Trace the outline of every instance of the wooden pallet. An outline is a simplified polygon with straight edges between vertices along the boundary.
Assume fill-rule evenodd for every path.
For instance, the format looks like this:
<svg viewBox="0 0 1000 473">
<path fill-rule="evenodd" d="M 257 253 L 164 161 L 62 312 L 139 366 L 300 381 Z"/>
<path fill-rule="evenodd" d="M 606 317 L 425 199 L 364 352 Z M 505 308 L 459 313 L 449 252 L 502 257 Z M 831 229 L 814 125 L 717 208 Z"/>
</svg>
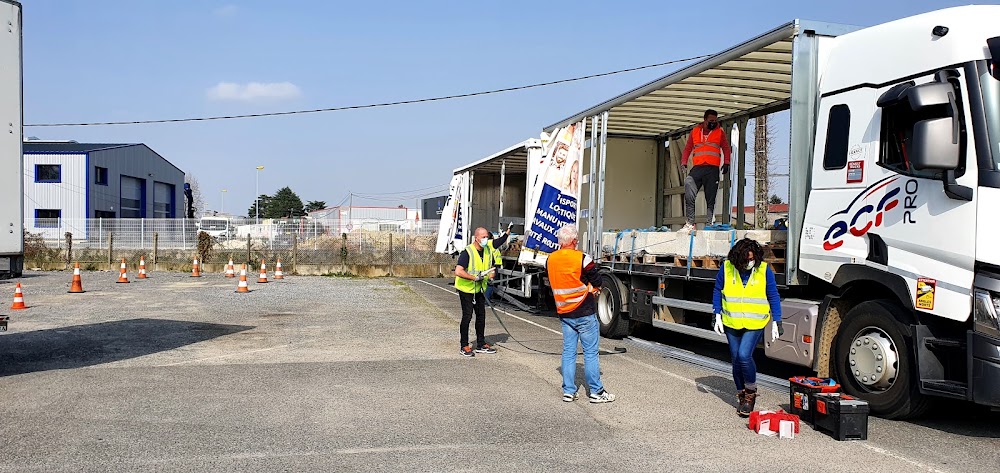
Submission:
<svg viewBox="0 0 1000 473">
<path fill-rule="evenodd" d="M 714 269 L 720 269 L 725 258 L 705 256 L 703 257 L 696 257 L 690 258 L 691 268 Z M 689 259 L 687 257 L 677 256 L 674 259 L 674 266 L 681 267 L 687 267 Z"/>
<path fill-rule="evenodd" d="M 675 265 L 675 261 L 677 257 L 673 255 L 663 255 L 645 254 L 642 259 L 643 264 L 652 265 Z"/>
</svg>

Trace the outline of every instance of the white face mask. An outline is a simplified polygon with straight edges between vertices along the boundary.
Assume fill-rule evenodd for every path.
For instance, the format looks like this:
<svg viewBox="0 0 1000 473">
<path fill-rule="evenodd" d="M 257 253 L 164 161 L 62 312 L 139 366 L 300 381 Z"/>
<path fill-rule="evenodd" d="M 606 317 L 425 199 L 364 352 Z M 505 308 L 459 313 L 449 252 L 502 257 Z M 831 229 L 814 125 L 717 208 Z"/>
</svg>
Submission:
<svg viewBox="0 0 1000 473">
<path fill-rule="evenodd" d="M 480 239 L 480 244 L 482 247 L 486 247 L 488 244 L 489 239 L 485 237 Z"/>
<path fill-rule="evenodd" d="M 746 268 L 748 271 L 753 269 L 755 264 L 755 261 L 753 260 L 749 260 L 751 261 L 748 261 Z"/>
</svg>

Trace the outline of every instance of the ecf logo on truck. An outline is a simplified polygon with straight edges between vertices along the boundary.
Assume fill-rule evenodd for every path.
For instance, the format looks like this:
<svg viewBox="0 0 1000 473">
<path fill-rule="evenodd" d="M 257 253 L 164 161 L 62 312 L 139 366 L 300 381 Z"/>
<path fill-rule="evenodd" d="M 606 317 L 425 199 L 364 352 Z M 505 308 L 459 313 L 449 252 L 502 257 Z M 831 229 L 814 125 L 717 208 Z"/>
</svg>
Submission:
<svg viewBox="0 0 1000 473">
<path fill-rule="evenodd" d="M 885 214 L 898 206 L 902 196 L 905 210 L 903 216 L 902 223 L 916 223 L 911 211 L 916 208 L 916 195 L 919 184 L 915 179 L 908 179 L 903 186 L 899 183 L 899 176 L 891 176 L 877 182 L 860 192 L 846 208 L 830 216 L 830 219 L 841 217 L 831 225 L 824 238 L 823 248 L 827 251 L 831 251 L 843 245 L 845 236 L 849 233 L 854 236 L 859 237 L 863 236 L 873 228 L 882 226 Z M 886 193 L 881 196 L 876 206 L 868 202 L 869 198 L 884 188 Z M 863 204 L 855 209 L 856 204 Z M 899 195 L 905 191 L 905 196 Z"/>
</svg>

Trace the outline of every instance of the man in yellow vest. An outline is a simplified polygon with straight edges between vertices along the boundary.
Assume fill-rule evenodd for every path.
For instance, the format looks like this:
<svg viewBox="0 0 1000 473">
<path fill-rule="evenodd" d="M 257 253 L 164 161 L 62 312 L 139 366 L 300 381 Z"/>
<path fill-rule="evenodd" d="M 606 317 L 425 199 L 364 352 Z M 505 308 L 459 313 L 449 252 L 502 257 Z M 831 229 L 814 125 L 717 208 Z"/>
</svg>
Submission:
<svg viewBox="0 0 1000 473">
<path fill-rule="evenodd" d="M 557 236 L 560 249 L 549 255 L 546 261 L 546 269 L 562 328 L 563 344 L 561 371 L 563 379 L 563 401 L 571 402 L 577 399 L 576 368 L 577 344 L 582 345 L 584 354 L 584 373 L 590 391 L 589 398 L 591 403 L 605 403 L 614 401 L 615 396 L 605 390 L 600 378 L 598 352 L 600 335 L 594 293 L 601 288 L 601 277 L 593 258 L 576 249 L 578 242 L 578 231 L 576 225 L 570 224 L 558 229 Z"/>
<path fill-rule="evenodd" d="M 684 177 L 685 195 L 685 213 L 687 222 L 681 231 L 691 231 L 695 229 L 695 200 L 700 189 L 704 186 L 709 224 L 714 224 L 714 207 L 720 179 L 720 166 L 722 174 L 728 174 L 731 154 L 731 147 L 726 133 L 719 127 L 718 114 L 715 110 L 709 109 L 704 112 L 704 121 L 693 129 L 682 153 L 681 168 Z M 693 161 L 693 166 L 688 174 L 687 167 L 690 157 Z"/>
<path fill-rule="evenodd" d="M 484 228 L 480 227 L 475 230 L 473 243 L 467 246 L 459 256 L 455 270 L 456 276 L 454 286 L 458 290 L 462 312 L 462 317 L 460 327 L 460 354 L 467 357 L 474 357 L 476 353 L 496 354 L 496 350 L 485 342 L 485 307 L 486 301 L 484 295 L 489 280 L 494 277 L 495 271 L 490 271 L 493 267 L 493 256 L 488 246 L 488 231 Z M 469 343 L 468 332 L 473 313 L 475 311 L 476 349 L 472 348 Z"/>
<path fill-rule="evenodd" d="M 738 416 L 747 417 L 754 409 L 757 392 L 756 379 L 756 368 L 753 358 L 753 352 L 771 321 L 770 341 L 774 342 L 783 332 L 780 300 L 773 271 L 768 264 L 761 261 L 763 253 L 760 243 L 745 237 L 735 244 L 729 253 L 723 269 L 719 271 L 715 285 L 713 304 L 715 315 L 714 328 L 717 334 L 727 336 L 732 360 L 733 378 L 737 388 Z"/>
</svg>

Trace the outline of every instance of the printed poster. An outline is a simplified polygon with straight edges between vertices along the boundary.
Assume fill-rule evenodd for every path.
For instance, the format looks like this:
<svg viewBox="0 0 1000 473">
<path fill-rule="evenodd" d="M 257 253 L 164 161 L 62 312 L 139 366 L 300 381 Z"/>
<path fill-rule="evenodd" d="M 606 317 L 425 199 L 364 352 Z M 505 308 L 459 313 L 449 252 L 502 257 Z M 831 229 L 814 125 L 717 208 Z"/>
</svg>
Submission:
<svg viewBox="0 0 1000 473">
<path fill-rule="evenodd" d="M 577 222 L 583 159 L 585 126 L 582 122 L 556 130 L 550 135 L 543 133 L 541 137 L 543 153 L 535 172 L 529 172 L 530 184 L 528 206 L 526 210 L 525 243 L 518 260 L 521 264 L 544 265 L 547 255 L 559 248 L 556 233 L 564 225 Z"/>
</svg>

